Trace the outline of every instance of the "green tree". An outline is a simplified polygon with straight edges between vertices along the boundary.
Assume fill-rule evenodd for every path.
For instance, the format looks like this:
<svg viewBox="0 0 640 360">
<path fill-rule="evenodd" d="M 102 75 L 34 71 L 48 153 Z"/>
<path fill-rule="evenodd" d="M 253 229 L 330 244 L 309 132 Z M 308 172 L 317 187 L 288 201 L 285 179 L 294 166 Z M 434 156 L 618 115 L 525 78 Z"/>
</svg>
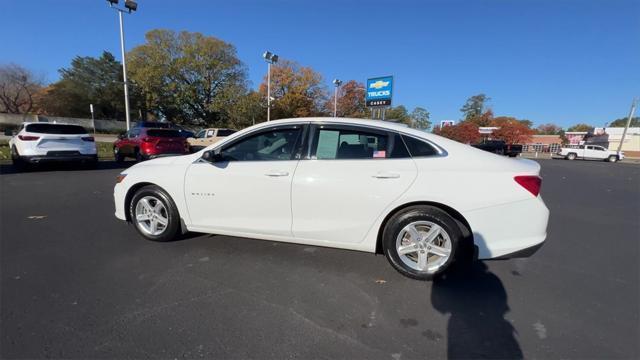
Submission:
<svg viewBox="0 0 640 360">
<path fill-rule="evenodd" d="M 212 126 L 222 126 L 231 120 L 232 107 L 247 91 L 247 79 L 245 66 L 238 58 L 234 46 L 214 37 L 184 31 L 179 33 L 169 30 L 158 29 L 146 32 L 145 43 L 132 49 L 127 56 L 130 64 L 130 77 L 142 91 L 146 107 L 157 116 L 178 123 L 206 124 Z"/>
<path fill-rule="evenodd" d="M 266 120 L 266 104 L 264 99 L 258 91 L 251 91 L 241 96 L 236 98 L 235 103 L 230 106 L 229 115 L 227 126 L 236 129 L 241 129 Z"/>
<path fill-rule="evenodd" d="M 609 127 L 625 127 L 628 119 L 627 117 L 623 117 L 625 118 L 620 118 L 613 121 L 609 124 Z M 630 127 L 640 127 L 640 117 L 633 117 L 630 124 Z"/>
<path fill-rule="evenodd" d="M 60 80 L 46 88 L 39 101 L 39 110 L 43 113 L 52 115 L 87 118 L 91 116 L 89 105 L 93 103 L 95 118 L 120 119 L 125 119 L 124 93 L 122 79 L 122 70 L 121 65 L 111 53 L 105 51 L 99 58 L 78 56 L 73 59 L 70 67 L 59 70 Z M 140 108 L 139 99 L 139 93 L 134 86 L 130 84 L 129 89 L 131 112 L 135 118 Z"/>
<path fill-rule="evenodd" d="M 460 110 L 464 115 L 465 120 L 482 115 L 485 109 L 485 104 L 491 99 L 483 93 L 469 97 L 466 102 Z"/>
<path fill-rule="evenodd" d="M 408 112 L 408 111 L 404 105 L 399 105 L 399 106 L 386 109 L 385 114 L 385 120 L 411 125 L 412 121 L 411 117 Z"/>
<path fill-rule="evenodd" d="M 567 131 L 570 132 L 592 132 L 594 129 L 594 127 L 590 125 L 582 123 L 579 123 L 568 128 Z"/>
<path fill-rule="evenodd" d="M 418 129 L 427 130 L 431 127 L 430 117 L 430 113 L 425 109 L 421 107 L 417 107 L 413 109 L 410 115 L 412 122 L 411 126 Z"/>
</svg>

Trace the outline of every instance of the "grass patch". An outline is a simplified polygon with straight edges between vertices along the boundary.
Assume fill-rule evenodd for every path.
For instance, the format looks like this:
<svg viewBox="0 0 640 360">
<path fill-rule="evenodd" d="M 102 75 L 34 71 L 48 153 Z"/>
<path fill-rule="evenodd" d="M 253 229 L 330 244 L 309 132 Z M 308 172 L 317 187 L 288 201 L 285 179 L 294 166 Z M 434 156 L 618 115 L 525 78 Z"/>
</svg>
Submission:
<svg viewBox="0 0 640 360">
<path fill-rule="evenodd" d="M 4 140 L 0 140 L 0 160 L 9 160 L 10 158 L 10 149 L 8 143 L 8 141 Z"/>
<path fill-rule="evenodd" d="M 113 149 L 113 143 L 109 142 L 96 142 L 96 146 L 98 154 L 99 159 L 110 160 L 114 160 Z M 0 140 L 0 160 L 11 160 L 9 144 L 7 140 Z"/>
</svg>

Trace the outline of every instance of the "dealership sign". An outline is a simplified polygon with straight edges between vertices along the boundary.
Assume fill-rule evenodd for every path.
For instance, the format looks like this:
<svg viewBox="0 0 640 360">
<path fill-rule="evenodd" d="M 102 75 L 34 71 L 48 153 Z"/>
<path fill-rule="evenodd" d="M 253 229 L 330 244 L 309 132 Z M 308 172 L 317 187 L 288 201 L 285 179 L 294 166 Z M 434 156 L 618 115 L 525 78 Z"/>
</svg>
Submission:
<svg viewBox="0 0 640 360">
<path fill-rule="evenodd" d="M 366 106 L 390 106 L 392 98 L 393 78 L 392 76 L 388 76 L 382 77 L 367 79 Z"/>
</svg>

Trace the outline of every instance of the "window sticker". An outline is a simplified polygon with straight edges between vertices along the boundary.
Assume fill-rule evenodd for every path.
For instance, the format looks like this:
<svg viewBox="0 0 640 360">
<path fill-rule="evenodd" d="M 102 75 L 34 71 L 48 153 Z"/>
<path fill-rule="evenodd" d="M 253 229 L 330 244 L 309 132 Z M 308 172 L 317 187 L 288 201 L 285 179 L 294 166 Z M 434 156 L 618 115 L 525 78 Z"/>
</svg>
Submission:
<svg viewBox="0 0 640 360">
<path fill-rule="evenodd" d="M 324 130 L 320 130 L 317 149 L 316 154 L 316 159 L 335 159 L 336 157 L 338 147 L 339 131 Z"/>
</svg>

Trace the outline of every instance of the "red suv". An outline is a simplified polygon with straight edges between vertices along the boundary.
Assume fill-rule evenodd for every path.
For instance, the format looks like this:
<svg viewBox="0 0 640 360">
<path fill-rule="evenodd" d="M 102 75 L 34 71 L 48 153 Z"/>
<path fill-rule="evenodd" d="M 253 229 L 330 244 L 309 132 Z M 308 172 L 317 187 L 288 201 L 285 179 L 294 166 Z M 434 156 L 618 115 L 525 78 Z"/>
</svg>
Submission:
<svg viewBox="0 0 640 360">
<path fill-rule="evenodd" d="M 139 161 L 162 156 L 189 154 L 189 144 L 179 131 L 174 129 L 140 128 L 133 128 L 124 134 L 120 135 L 114 144 L 114 155 L 117 162 L 121 162 L 127 157 L 131 157 Z"/>
</svg>

